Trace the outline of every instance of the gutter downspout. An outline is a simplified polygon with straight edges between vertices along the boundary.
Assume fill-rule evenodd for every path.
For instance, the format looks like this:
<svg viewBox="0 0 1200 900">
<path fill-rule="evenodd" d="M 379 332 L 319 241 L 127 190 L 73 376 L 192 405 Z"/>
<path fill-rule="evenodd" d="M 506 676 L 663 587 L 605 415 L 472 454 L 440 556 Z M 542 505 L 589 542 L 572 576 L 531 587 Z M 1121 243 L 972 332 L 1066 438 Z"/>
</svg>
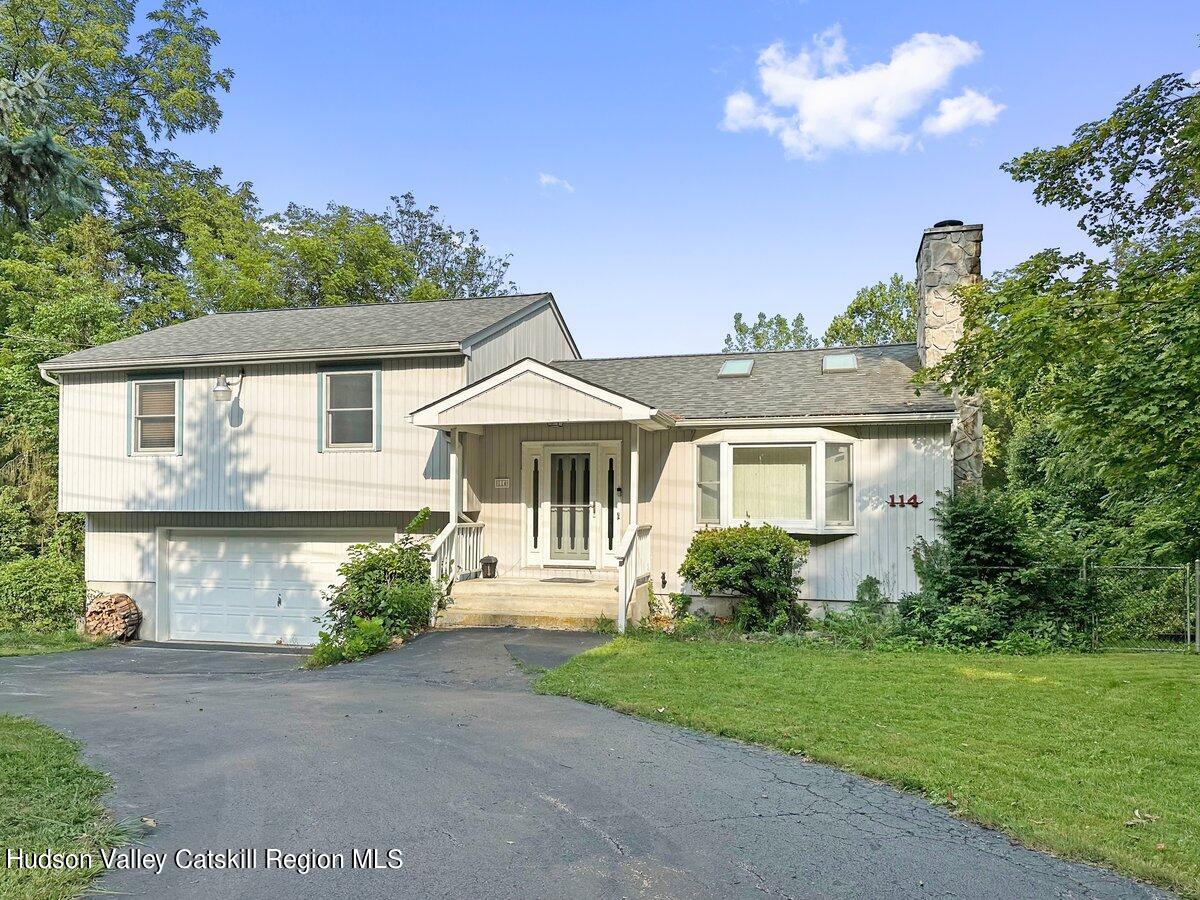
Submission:
<svg viewBox="0 0 1200 900">
<path fill-rule="evenodd" d="M 38 366 L 40 376 L 44 381 L 56 387 L 61 388 L 61 383 L 48 374 L 45 368 L 41 365 Z"/>
</svg>

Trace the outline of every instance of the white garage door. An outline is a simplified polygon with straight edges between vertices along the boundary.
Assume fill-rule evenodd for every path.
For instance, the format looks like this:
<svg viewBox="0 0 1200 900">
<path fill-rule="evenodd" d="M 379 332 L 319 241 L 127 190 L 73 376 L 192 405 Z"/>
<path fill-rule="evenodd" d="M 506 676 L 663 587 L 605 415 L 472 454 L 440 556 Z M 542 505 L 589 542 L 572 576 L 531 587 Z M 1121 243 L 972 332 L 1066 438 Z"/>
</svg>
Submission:
<svg viewBox="0 0 1200 900">
<path fill-rule="evenodd" d="M 391 541 L 392 532 L 295 531 L 273 532 L 171 533 L 168 554 L 169 637 L 173 640 L 183 640 L 305 645 L 316 643 L 320 625 L 312 620 L 324 612 L 323 593 L 338 580 L 336 571 L 352 544 L 371 540 Z"/>
</svg>

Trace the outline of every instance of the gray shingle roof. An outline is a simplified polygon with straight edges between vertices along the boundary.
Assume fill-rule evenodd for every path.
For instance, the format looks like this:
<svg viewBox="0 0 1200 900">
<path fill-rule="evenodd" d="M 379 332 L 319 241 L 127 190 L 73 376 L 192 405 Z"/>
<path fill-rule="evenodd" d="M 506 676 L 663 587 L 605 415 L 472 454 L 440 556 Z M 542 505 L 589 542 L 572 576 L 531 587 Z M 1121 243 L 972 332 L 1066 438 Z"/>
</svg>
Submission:
<svg viewBox="0 0 1200 900">
<path fill-rule="evenodd" d="M 49 371 L 146 365 L 162 362 L 263 356 L 351 352 L 356 350 L 459 343 L 515 313 L 552 296 L 547 293 L 485 298 L 256 311 L 210 315 L 61 356 L 44 364 Z"/>
<path fill-rule="evenodd" d="M 918 397 L 910 380 L 919 363 L 914 343 L 841 349 L 556 361 L 551 365 L 571 375 L 687 419 L 752 418 L 952 412 L 952 400 L 935 389 L 924 389 Z M 825 354 L 852 351 L 859 357 L 857 372 L 822 373 L 822 359 Z M 731 358 L 753 358 L 755 362 L 750 377 L 718 378 L 721 362 Z"/>
</svg>

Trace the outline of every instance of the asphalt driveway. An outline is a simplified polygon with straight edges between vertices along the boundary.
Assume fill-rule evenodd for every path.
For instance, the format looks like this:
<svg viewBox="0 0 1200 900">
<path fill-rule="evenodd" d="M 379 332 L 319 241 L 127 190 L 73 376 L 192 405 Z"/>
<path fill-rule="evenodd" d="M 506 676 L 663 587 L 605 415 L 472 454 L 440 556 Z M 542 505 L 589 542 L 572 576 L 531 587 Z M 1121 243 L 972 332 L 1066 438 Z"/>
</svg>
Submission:
<svg viewBox="0 0 1200 900">
<path fill-rule="evenodd" d="M 296 852 L 343 852 L 349 867 L 354 847 L 402 850 L 401 869 L 285 870 L 184 870 L 169 861 L 161 875 L 112 871 L 100 884 L 110 892 L 157 897 L 510 897 L 1147 897 L 1156 892 L 1106 872 L 1016 847 L 1002 835 L 961 822 L 919 800 L 834 769 L 729 741 L 639 720 L 562 698 L 536 696 L 528 690 L 530 667 L 552 665 L 601 640 L 595 636 L 483 629 L 437 633 L 362 663 L 316 672 L 298 671 L 295 655 L 138 646 L 0 660 L 0 711 L 33 716 L 85 743 L 88 761 L 115 777 L 108 805 L 119 819 L 156 821 L 137 846 L 146 852 L 211 851 L 248 847 Z"/>
</svg>

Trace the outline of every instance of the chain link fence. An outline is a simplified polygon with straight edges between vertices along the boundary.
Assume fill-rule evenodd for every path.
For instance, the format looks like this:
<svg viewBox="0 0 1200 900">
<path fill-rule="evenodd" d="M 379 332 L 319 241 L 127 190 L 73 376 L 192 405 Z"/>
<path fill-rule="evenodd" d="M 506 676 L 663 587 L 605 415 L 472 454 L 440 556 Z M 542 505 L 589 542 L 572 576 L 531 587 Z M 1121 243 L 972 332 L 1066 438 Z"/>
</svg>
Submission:
<svg viewBox="0 0 1200 900">
<path fill-rule="evenodd" d="M 1036 563 L 1026 567 L 953 567 L 943 570 L 942 579 L 962 578 L 962 585 L 949 584 L 951 594 L 978 592 L 980 582 L 1003 591 L 1040 597 L 1048 615 L 1065 623 L 1097 651 L 1200 651 L 1200 560 L 1188 565 L 1166 566 L 1103 564 L 1086 561 L 1078 567 Z"/>
<path fill-rule="evenodd" d="M 1080 575 L 1093 605 L 1092 635 L 1095 650 L 1126 650 L 1175 651 L 1200 650 L 1200 638 L 1196 629 L 1200 614 L 1198 607 L 1197 580 L 1198 564 L 1179 566 L 1138 566 L 1083 564 Z"/>
</svg>

